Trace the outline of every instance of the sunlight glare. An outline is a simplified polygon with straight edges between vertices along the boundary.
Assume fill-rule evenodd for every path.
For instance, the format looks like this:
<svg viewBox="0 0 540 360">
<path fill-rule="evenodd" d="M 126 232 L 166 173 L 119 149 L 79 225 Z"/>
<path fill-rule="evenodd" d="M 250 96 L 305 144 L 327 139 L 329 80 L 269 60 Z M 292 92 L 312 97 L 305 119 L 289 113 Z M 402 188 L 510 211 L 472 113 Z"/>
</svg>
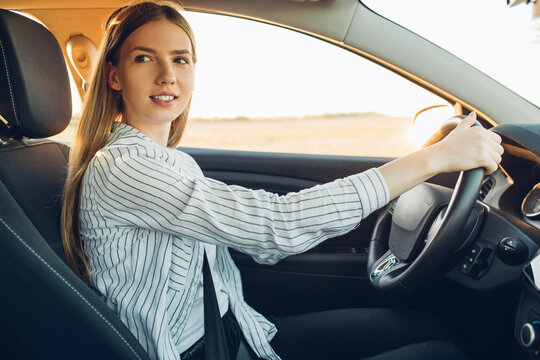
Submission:
<svg viewBox="0 0 540 360">
<path fill-rule="evenodd" d="M 441 106 L 429 109 L 425 109 L 417 114 L 416 119 L 410 128 L 407 134 L 407 139 L 415 145 L 416 149 L 420 148 L 425 144 L 427 140 L 431 138 L 448 120 L 454 116 L 453 107 L 446 105 L 439 105 Z"/>
</svg>

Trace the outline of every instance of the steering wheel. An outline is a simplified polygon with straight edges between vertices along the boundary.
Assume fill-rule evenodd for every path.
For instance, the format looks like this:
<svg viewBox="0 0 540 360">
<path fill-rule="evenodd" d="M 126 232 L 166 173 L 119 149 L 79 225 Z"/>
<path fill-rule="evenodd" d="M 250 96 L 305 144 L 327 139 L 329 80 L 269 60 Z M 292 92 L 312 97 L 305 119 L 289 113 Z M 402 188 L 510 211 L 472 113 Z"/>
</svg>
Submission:
<svg viewBox="0 0 540 360">
<path fill-rule="evenodd" d="M 368 272 L 370 281 L 374 287 L 385 290 L 397 288 L 411 289 L 426 281 L 445 261 L 452 253 L 464 246 L 463 239 L 478 220 L 479 215 L 472 211 L 484 177 L 484 168 L 478 168 L 461 172 L 453 192 L 449 189 L 435 185 L 423 183 L 402 194 L 396 202 L 390 204 L 390 209 L 379 218 L 369 245 L 368 260 Z"/>
</svg>

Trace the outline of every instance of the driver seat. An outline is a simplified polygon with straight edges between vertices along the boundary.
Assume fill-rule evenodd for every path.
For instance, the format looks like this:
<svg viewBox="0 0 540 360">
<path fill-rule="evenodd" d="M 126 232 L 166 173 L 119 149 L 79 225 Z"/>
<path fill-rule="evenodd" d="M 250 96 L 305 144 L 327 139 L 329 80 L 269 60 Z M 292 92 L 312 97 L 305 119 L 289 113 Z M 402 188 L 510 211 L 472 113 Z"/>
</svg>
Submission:
<svg viewBox="0 0 540 360">
<path fill-rule="evenodd" d="M 3 120 L 0 125 L 0 278 L 3 287 L 0 308 L 4 331 L 1 340 L 3 353 L 14 354 L 16 358 L 47 359 L 149 359 L 148 355 L 130 331 L 96 294 L 72 272 L 64 262 L 59 223 L 62 191 L 65 179 L 69 150 L 67 146 L 44 138 L 59 133 L 68 125 L 71 115 L 71 100 L 69 80 L 65 62 L 59 45 L 53 35 L 42 25 L 23 16 L 0 9 L 0 114 Z"/>
</svg>

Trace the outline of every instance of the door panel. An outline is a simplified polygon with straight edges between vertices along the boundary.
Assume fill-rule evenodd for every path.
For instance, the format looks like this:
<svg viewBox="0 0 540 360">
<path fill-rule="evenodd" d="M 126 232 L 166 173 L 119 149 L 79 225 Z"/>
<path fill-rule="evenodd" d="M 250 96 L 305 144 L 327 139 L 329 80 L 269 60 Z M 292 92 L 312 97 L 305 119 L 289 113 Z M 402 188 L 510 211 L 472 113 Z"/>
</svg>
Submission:
<svg viewBox="0 0 540 360">
<path fill-rule="evenodd" d="M 379 306 L 384 303 L 384 299 L 371 289 L 367 277 L 367 248 L 378 212 L 375 212 L 362 221 L 356 229 L 345 235 L 325 241 L 315 248 L 305 253 L 289 257 L 272 266 L 257 264 L 248 256 L 235 251 L 231 253 L 242 274 L 245 297 L 249 304 L 264 314 L 289 314 L 337 308 Z M 280 194 L 296 191 L 379 166 L 392 159 L 385 158 L 374 158 L 316 155 L 269 153 L 182 148 L 198 162 L 206 176 L 225 182 L 254 189 L 263 189 Z M 447 186 L 454 186 L 456 174 L 434 177 L 435 182 Z"/>
</svg>

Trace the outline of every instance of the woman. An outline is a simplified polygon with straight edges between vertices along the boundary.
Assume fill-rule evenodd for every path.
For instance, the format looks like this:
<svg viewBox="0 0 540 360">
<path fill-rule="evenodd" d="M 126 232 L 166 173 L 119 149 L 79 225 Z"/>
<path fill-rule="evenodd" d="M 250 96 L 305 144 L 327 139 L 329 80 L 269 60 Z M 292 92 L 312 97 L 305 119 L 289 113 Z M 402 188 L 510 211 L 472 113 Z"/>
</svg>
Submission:
<svg viewBox="0 0 540 360">
<path fill-rule="evenodd" d="M 306 354 L 311 345 L 302 350 L 300 337 L 284 339 L 270 343 L 276 332 L 276 327 L 246 304 L 243 298 L 239 273 L 228 252 L 227 246 L 248 254 L 258 262 L 272 264 L 289 255 L 304 252 L 326 239 L 346 233 L 356 227 L 359 221 L 400 194 L 437 173 L 485 167 L 488 173 L 496 170 L 502 151 L 498 135 L 479 128 L 470 128 L 476 117 L 472 114 L 441 142 L 375 169 L 282 197 L 262 191 L 254 191 L 205 178 L 195 161 L 185 153 L 176 150 L 188 117 L 193 88 L 196 51 L 193 33 L 173 2 L 145 2 L 121 8 L 109 18 L 95 69 L 90 82 L 70 159 L 62 215 L 62 232 L 67 263 L 81 278 L 100 292 L 107 303 L 130 329 L 153 359 L 201 358 L 204 341 L 202 267 L 206 255 L 212 273 L 219 310 L 225 324 L 232 359 L 240 341 L 246 341 L 253 356 L 268 359 L 279 359 L 278 354 L 288 355 L 293 347 Z M 352 343 L 340 353 L 335 343 L 329 345 L 334 358 L 344 358 L 344 353 L 354 353 L 359 358 L 377 353 L 373 349 L 366 351 Z M 283 330 L 295 327 L 283 320 Z M 427 340 L 423 334 L 411 342 Z M 344 317 L 351 319 L 351 311 Z"/>
</svg>

